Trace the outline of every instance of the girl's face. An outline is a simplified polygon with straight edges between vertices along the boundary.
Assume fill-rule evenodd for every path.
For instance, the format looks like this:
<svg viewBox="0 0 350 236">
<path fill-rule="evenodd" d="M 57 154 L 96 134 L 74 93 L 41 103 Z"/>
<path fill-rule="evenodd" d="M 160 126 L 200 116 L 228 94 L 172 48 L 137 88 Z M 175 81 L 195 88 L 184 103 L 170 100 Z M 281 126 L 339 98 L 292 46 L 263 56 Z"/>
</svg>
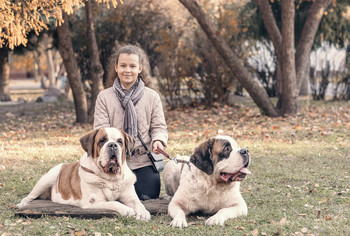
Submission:
<svg viewBox="0 0 350 236">
<path fill-rule="evenodd" d="M 139 57 L 137 54 L 133 54 L 121 53 L 118 58 L 118 62 L 115 67 L 115 69 L 120 80 L 125 89 L 128 90 L 131 88 L 137 79 L 138 75 L 142 70 L 142 67 L 139 62 Z"/>
</svg>

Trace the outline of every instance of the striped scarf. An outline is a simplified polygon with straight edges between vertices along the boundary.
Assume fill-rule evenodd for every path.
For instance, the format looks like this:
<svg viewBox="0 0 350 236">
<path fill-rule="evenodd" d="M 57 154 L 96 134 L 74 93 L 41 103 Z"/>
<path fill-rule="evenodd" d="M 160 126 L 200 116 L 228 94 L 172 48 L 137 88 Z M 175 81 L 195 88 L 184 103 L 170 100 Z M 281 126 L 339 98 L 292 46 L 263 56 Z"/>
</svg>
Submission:
<svg viewBox="0 0 350 236">
<path fill-rule="evenodd" d="M 135 106 L 144 93 L 144 83 L 139 77 L 129 91 L 122 88 L 119 78 L 116 78 L 113 87 L 121 104 L 125 111 L 124 117 L 123 130 L 127 133 L 133 137 L 137 137 L 138 132 L 137 121 L 137 116 L 135 108 Z"/>
</svg>

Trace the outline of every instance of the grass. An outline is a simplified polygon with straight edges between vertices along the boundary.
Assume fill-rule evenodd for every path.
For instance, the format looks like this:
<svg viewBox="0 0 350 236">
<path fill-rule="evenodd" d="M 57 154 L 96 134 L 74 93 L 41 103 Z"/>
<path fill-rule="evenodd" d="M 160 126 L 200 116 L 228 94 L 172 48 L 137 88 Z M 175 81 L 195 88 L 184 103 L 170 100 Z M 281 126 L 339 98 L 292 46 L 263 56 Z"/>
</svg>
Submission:
<svg viewBox="0 0 350 236">
<path fill-rule="evenodd" d="M 79 145 L 79 138 L 92 129 L 90 125 L 74 125 L 74 111 L 70 102 L 30 104 L 1 107 L 0 112 L 0 200 L 0 235 L 225 235 L 350 235 L 350 123 L 350 102 L 313 102 L 303 103 L 301 113 L 297 117 L 270 118 L 261 116 L 255 107 L 242 105 L 231 107 L 219 107 L 207 110 L 201 108 L 167 111 L 166 116 L 169 132 L 168 150 L 171 155 L 180 154 L 190 154 L 197 145 L 209 137 L 222 132 L 233 136 L 242 147 L 248 147 L 252 157 L 251 174 L 241 185 L 241 190 L 249 209 L 248 216 L 227 221 L 224 227 L 216 226 L 208 227 L 203 225 L 207 216 L 193 215 L 188 217 L 189 227 L 185 229 L 174 229 L 169 226 L 171 219 L 168 215 L 156 215 L 148 222 L 137 221 L 132 218 L 103 218 L 98 220 L 47 216 L 37 219 L 14 216 L 15 206 L 23 197 L 27 195 L 36 182 L 49 168 L 58 163 L 76 161 L 83 153 Z"/>
</svg>

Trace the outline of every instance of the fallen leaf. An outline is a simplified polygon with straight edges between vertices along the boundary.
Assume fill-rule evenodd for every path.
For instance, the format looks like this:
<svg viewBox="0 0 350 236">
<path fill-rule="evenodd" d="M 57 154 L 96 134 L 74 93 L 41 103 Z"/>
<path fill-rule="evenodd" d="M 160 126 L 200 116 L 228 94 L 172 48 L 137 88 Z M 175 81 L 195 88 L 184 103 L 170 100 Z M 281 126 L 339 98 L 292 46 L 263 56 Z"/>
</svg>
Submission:
<svg viewBox="0 0 350 236">
<path fill-rule="evenodd" d="M 282 218 L 279 223 L 280 223 L 281 226 L 285 225 L 287 222 L 287 218 Z"/>
<path fill-rule="evenodd" d="M 301 127 L 297 125 L 297 126 L 294 127 L 296 131 L 297 130 L 301 130 L 302 128 Z"/>
<path fill-rule="evenodd" d="M 253 229 L 255 230 L 251 231 L 252 236 L 258 236 L 259 234 L 259 233 L 258 229 Z"/>
<path fill-rule="evenodd" d="M 320 203 L 326 203 L 327 202 L 327 198 L 325 197 L 318 203 L 322 204 Z"/>
</svg>

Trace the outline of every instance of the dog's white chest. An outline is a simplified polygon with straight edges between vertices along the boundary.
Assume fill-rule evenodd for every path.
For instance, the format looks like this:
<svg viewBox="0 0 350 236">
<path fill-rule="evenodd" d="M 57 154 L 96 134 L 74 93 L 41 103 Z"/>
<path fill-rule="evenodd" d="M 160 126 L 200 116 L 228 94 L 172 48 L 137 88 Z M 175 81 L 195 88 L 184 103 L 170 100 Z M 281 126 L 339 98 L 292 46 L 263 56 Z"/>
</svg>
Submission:
<svg viewBox="0 0 350 236">
<path fill-rule="evenodd" d="M 110 201 L 118 199 L 120 195 L 123 191 L 124 190 L 122 186 L 119 184 L 110 184 L 108 185 L 103 187 L 102 190 L 106 198 L 106 199 Z"/>
</svg>

